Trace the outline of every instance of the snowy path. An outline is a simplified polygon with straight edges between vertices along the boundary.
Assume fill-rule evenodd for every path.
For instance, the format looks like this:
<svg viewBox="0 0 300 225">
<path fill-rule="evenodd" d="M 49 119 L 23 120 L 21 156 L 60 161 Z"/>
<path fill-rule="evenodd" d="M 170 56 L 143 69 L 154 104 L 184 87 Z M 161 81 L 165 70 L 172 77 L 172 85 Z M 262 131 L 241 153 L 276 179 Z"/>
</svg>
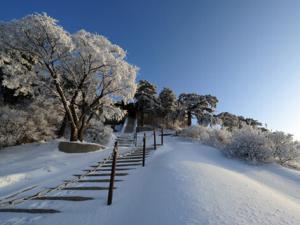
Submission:
<svg viewBox="0 0 300 225">
<path fill-rule="evenodd" d="M 17 224 L 34 224 L 38 225 L 49 224 L 57 224 L 114 225 L 204 225 L 208 224 L 215 225 L 265 225 L 300 225 L 300 173 L 274 165 L 251 166 L 237 160 L 227 159 L 218 151 L 195 142 L 181 140 L 169 137 L 166 141 L 164 146 L 159 148 L 149 159 L 145 168 L 139 168 L 135 170 L 122 182 L 118 184 L 118 188 L 115 193 L 113 205 L 109 207 L 105 205 L 106 193 L 90 192 L 85 192 L 81 195 L 96 197 L 95 200 L 74 204 L 59 202 L 47 203 L 49 207 L 61 209 L 64 213 L 49 215 L 0 214 L 0 225 Z M 37 202 L 28 206 L 45 206 L 46 203 Z"/>
</svg>

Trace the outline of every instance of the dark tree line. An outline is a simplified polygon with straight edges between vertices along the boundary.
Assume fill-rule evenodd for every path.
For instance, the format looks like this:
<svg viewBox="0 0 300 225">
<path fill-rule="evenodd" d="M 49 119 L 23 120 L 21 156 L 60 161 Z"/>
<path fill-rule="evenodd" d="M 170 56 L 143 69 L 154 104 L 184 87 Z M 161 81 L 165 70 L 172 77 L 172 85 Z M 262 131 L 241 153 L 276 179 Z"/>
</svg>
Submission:
<svg viewBox="0 0 300 225">
<path fill-rule="evenodd" d="M 178 124 L 183 127 L 192 125 L 192 120 L 196 119 L 199 125 L 208 126 L 219 125 L 230 130 L 234 128 L 242 128 L 245 124 L 256 128 L 265 129 L 260 122 L 254 119 L 236 115 L 226 112 L 215 114 L 218 102 L 218 98 L 209 94 L 202 95 L 197 93 L 181 93 L 177 99 L 175 92 L 169 88 L 164 88 L 158 93 L 155 85 L 146 80 L 140 80 L 139 82 L 137 91 L 135 95 L 135 106 L 137 113 L 140 127 L 148 124 L 151 125 L 160 125 L 162 124 L 166 126 L 170 125 Z"/>
</svg>

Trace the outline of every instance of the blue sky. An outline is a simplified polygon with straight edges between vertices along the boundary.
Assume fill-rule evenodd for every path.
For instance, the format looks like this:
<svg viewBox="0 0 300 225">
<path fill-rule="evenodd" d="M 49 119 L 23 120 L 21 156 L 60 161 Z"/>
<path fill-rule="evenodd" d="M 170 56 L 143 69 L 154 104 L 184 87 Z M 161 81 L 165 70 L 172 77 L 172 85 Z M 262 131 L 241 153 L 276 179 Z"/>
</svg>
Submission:
<svg viewBox="0 0 300 225">
<path fill-rule="evenodd" d="M 184 0 L 160 0 L 145 1 L 141 0 L 77 1 L 35 0 L 20 1 L 11 0 L 1 3 L 1 20 L 9 20 L 22 17 L 27 14 L 35 12 L 45 12 L 51 16 L 57 18 L 62 26 L 71 33 L 83 28 L 92 32 L 96 32 L 105 36 L 128 51 L 128 60 L 141 68 L 138 79 L 147 79 L 158 85 L 159 90 L 165 86 L 172 88 L 177 94 L 184 92 L 193 92 L 216 95 L 219 99 L 218 112 L 226 111 L 254 118 L 268 124 L 269 128 L 291 132 L 300 140 L 300 121 L 298 117 L 300 113 L 299 101 L 300 67 L 300 1 L 284 0 Z"/>
</svg>

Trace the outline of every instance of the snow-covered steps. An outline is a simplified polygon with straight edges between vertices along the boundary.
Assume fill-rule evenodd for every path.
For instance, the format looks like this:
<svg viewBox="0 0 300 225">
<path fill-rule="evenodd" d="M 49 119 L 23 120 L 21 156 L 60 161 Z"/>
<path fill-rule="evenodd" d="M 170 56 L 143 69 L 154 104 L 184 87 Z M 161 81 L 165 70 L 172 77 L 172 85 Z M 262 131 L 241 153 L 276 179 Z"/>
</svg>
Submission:
<svg viewBox="0 0 300 225">
<path fill-rule="evenodd" d="M 0 205 L 0 212 L 25 213 L 54 213 L 60 211 L 53 209 L 46 209 L 49 208 L 47 201 L 69 201 L 78 202 L 92 200 L 93 196 L 86 197 L 74 195 L 68 195 L 74 191 L 81 191 L 90 195 L 94 192 L 101 191 L 104 195 L 109 189 L 108 185 L 110 181 L 112 166 L 112 160 L 110 156 L 92 165 L 91 165 L 89 169 L 82 170 L 82 174 L 74 174 L 75 179 L 66 180 L 61 184 L 53 188 L 48 188 L 35 194 L 20 198 L 13 199 L 12 204 L 7 202 L 7 201 Z M 115 174 L 116 179 L 114 181 L 116 184 L 125 180 L 117 178 L 127 176 L 129 171 L 142 166 L 143 154 L 147 157 L 150 155 L 150 150 L 147 149 L 144 154 L 142 150 L 133 147 L 129 153 L 127 149 L 120 150 L 124 154 L 120 154 L 117 159 Z M 46 201 L 41 203 L 45 207 L 36 207 L 35 203 L 28 205 L 28 208 L 14 208 L 10 207 L 29 201 Z M 121 142 L 123 146 L 128 145 L 134 145 L 134 140 L 128 135 L 126 135 Z M 61 192 L 62 196 L 58 195 L 52 195 L 52 193 L 60 193 Z M 116 189 L 119 187 L 115 187 L 112 189 Z"/>
<path fill-rule="evenodd" d="M 126 147 L 126 148 L 135 146 L 136 142 L 135 135 L 134 133 L 123 133 L 119 135 L 116 139 L 116 140 L 118 143 L 118 145 L 120 148 L 125 147 Z"/>
</svg>

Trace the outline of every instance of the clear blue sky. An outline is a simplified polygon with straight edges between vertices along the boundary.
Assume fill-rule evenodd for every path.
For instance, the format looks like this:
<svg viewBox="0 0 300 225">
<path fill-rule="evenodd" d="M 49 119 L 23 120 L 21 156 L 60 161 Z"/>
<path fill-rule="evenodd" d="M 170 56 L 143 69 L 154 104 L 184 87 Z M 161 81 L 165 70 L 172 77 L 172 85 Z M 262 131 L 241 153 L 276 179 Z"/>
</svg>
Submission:
<svg viewBox="0 0 300 225">
<path fill-rule="evenodd" d="M 220 101 L 217 112 L 227 111 L 253 118 L 268 124 L 269 128 L 281 130 L 292 133 L 300 140 L 300 121 L 298 117 L 300 113 L 299 91 L 300 77 L 300 1 L 284 0 L 180 0 L 136 0 L 80 1 L 32 0 L 20 1 L 10 0 L 1 3 L 1 20 L 8 20 L 21 17 L 27 14 L 35 12 L 45 12 L 51 16 L 57 18 L 62 26 L 70 32 L 74 32 L 82 28 L 92 32 L 96 32 L 105 36 L 128 51 L 128 60 L 141 68 L 138 79 L 147 79 L 158 85 L 159 90 L 164 86 L 172 88 L 177 94 L 184 92 L 193 92 L 216 95 Z"/>
</svg>

